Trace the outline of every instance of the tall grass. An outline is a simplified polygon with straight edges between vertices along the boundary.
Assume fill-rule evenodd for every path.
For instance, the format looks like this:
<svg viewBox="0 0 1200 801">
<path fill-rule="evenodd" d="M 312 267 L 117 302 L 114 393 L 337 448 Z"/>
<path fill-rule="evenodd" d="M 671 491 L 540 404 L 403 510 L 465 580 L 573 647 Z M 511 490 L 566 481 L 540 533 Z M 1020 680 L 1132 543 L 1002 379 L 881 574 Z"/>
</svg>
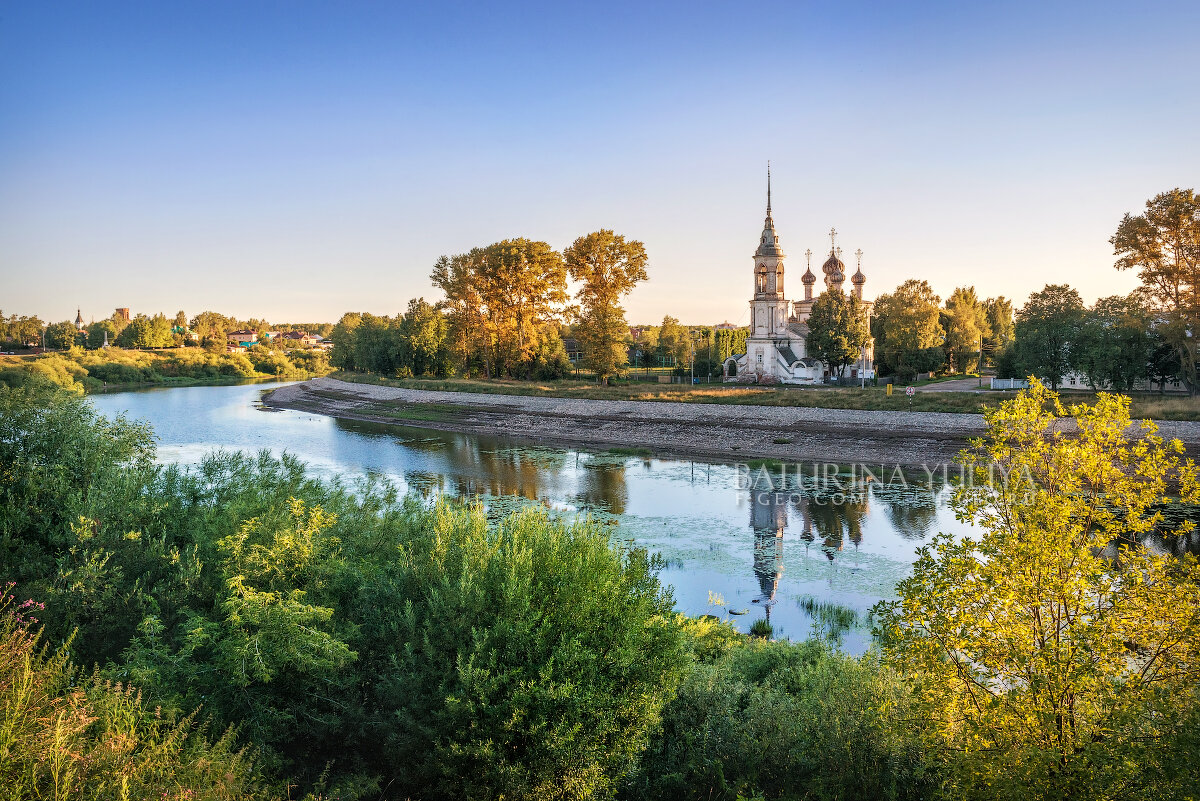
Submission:
<svg viewBox="0 0 1200 801">
<path fill-rule="evenodd" d="M 192 801 L 229 801 L 269 797 L 248 754 L 235 748 L 231 732 L 209 742 L 194 715 L 177 720 L 166 719 L 159 710 L 149 709 L 135 690 L 81 674 L 70 664 L 65 646 L 54 651 L 39 643 L 36 623 L 23 615 L 29 604 L 16 605 L 11 594 L 0 595 L 0 801 L 39 799 L 94 801 L 113 799 L 188 799 Z"/>
</svg>

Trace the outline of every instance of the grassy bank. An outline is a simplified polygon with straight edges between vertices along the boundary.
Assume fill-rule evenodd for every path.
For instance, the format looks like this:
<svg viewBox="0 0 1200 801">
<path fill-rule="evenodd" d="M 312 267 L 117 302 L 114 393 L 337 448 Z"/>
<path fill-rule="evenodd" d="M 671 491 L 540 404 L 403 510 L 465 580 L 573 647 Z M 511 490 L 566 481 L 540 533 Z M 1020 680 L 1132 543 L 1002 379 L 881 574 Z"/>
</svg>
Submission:
<svg viewBox="0 0 1200 801">
<path fill-rule="evenodd" d="M 986 390 L 982 392 L 922 392 L 919 388 L 911 400 L 900 388 L 889 397 L 883 387 L 853 388 L 831 387 L 790 388 L 711 384 L 692 385 L 678 384 L 619 383 L 605 387 L 590 381 L 537 381 L 464 379 L 392 379 L 374 375 L 339 371 L 331 375 L 337 379 L 352 382 L 415 389 L 541 397 L 744 405 L 786 406 L 837 409 L 966 413 L 981 413 L 983 409 L 1015 396 L 1014 392 Z M 1137 418 L 1191 421 L 1200 420 L 1200 399 L 1152 394 L 1132 394 L 1132 415 Z M 1097 395 L 1089 392 L 1064 393 L 1064 401 L 1094 403 Z"/>
<path fill-rule="evenodd" d="M 0 385 L 19 386 L 32 382 L 49 382 L 78 393 L 156 386 L 185 386 L 240 383 L 247 380 L 296 379 L 301 380 L 329 373 L 327 355 L 322 351 L 296 351 L 289 353 L 257 347 L 246 353 L 215 353 L 197 348 L 183 348 L 148 351 L 113 348 L 92 351 L 75 348 L 65 351 L 29 356 L 0 356 Z"/>
</svg>

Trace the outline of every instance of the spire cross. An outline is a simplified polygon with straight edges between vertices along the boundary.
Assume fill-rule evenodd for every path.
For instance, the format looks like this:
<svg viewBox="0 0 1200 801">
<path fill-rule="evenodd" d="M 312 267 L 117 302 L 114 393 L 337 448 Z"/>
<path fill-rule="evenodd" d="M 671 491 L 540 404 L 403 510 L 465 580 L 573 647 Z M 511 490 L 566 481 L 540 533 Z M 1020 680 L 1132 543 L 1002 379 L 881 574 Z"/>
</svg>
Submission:
<svg viewBox="0 0 1200 801">
<path fill-rule="evenodd" d="M 805 250 L 806 261 L 808 268 L 811 269 L 811 260 L 812 252 L 811 248 Z"/>
<path fill-rule="evenodd" d="M 837 233 L 835 228 L 831 228 L 829 234 L 831 238 L 831 251 L 836 251 L 836 239 Z"/>
<path fill-rule="evenodd" d="M 861 263 L 863 252 L 861 248 L 856 250 L 855 254 L 857 258 L 857 265 L 860 270 L 861 268 Z"/>
<path fill-rule="evenodd" d="M 842 249 L 840 247 L 836 247 L 838 248 L 835 248 L 835 252 L 839 260 L 842 253 Z"/>
</svg>

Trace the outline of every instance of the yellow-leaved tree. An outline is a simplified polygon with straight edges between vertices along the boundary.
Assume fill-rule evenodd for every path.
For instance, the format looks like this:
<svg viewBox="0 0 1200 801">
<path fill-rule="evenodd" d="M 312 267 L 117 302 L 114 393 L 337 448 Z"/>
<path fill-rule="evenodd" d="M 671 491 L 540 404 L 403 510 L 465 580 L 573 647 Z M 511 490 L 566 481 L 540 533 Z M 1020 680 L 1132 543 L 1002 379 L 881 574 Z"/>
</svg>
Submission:
<svg viewBox="0 0 1200 801">
<path fill-rule="evenodd" d="M 880 623 L 885 659 L 911 677 L 922 718 L 918 724 L 947 766 L 945 794 L 960 798 L 1128 798 L 1195 797 L 1197 688 L 1200 683 L 1200 570 L 1194 557 L 1146 546 L 1151 534 L 1169 543 L 1191 532 L 1191 522 L 1170 523 L 1163 515 L 1164 502 L 1194 506 L 1200 499 L 1196 468 L 1177 441 L 1164 441 L 1150 421 L 1131 424 L 1128 398 L 1102 393 L 1096 404 L 1064 407 L 1058 396 L 1035 380 L 1028 391 L 986 413 L 987 435 L 963 455 L 970 479 L 956 491 L 953 506 L 959 519 L 976 523 L 977 536 L 954 538 L 943 534 L 919 551 L 912 575 L 898 586 L 899 601 L 880 606 Z"/>
</svg>

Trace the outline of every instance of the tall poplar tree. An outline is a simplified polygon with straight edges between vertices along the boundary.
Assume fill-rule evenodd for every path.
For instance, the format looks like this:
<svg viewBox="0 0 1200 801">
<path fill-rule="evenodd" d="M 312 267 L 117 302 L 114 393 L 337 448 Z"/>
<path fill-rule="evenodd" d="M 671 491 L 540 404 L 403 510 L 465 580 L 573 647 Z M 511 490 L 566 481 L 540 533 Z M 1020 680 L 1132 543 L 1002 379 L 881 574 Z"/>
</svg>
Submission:
<svg viewBox="0 0 1200 801">
<path fill-rule="evenodd" d="M 943 326 L 946 332 L 945 349 L 953 370 L 962 373 L 972 372 L 978 368 L 983 338 L 989 334 L 986 308 L 979 300 L 973 286 L 956 288 L 946 302 L 946 310 L 943 316 Z"/>
<path fill-rule="evenodd" d="M 647 279 L 646 263 L 647 259 L 643 243 L 617 235 L 611 230 L 604 229 L 578 238 L 563 254 L 571 278 L 581 284 L 576 296 L 579 306 L 579 319 L 574 329 L 581 346 L 586 365 L 595 372 L 603 384 L 624 368 L 628 360 L 627 340 L 629 331 L 621 301 L 638 283 Z"/>
</svg>

